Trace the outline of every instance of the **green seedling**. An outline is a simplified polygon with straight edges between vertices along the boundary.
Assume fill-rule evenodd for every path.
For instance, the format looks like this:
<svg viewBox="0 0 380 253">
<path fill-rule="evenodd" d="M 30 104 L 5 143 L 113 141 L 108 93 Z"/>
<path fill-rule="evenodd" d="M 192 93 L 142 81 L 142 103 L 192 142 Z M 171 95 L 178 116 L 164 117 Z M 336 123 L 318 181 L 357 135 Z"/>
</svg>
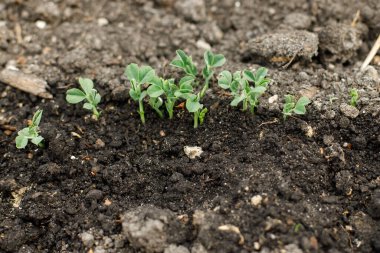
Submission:
<svg viewBox="0 0 380 253">
<path fill-rule="evenodd" d="M 293 95 L 285 95 L 285 104 L 283 110 L 284 119 L 285 121 L 288 116 L 292 116 L 294 112 L 294 114 L 303 115 L 306 113 L 306 106 L 311 102 L 307 97 L 303 96 L 296 101 Z"/>
<path fill-rule="evenodd" d="M 178 90 L 174 93 L 177 98 L 182 98 L 186 100 L 186 104 L 185 106 L 187 110 L 191 113 L 193 113 L 194 124 L 194 128 L 197 128 L 199 124 L 203 124 L 206 114 L 208 112 L 208 108 L 204 108 L 204 105 L 200 103 L 201 97 L 200 93 L 196 94 L 194 94 L 194 90 L 192 86 L 192 82 L 189 78 L 187 80 L 185 76 L 180 82 L 180 86 Z"/>
<path fill-rule="evenodd" d="M 188 93 L 193 90 L 192 85 L 194 78 L 191 76 L 186 76 L 181 79 L 179 83 L 179 87 L 175 84 L 174 79 L 165 80 L 156 76 L 151 80 L 151 84 L 147 90 L 149 97 L 154 101 L 158 100 L 163 101 L 161 96 L 165 96 L 165 106 L 171 120 L 173 117 L 175 104 L 179 98 L 181 98 L 182 93 L 184 94 Z M 162 118 L 162 112 L 157 108 L 153 107 Z M 161 103 L 159 106 L 162 106 L 162 101 Z M 180 93 L 177 92 L 180 91 Z"/>
<path fill-rule="evenodd" d="M 79 82 L 81 89 L 75 88 L 69 89 L 66 93 L 66 101 L 71 104 L 76 104 L 81 102 L 85 99 L 87 101 L 83 104 L 83 108 L 92 111 L 94 117 L 97 119 L 99 118 L 100 114 L 97 107 L 101 100 L 101 96 L 100 95 L 94 87 L 93 81 L 91 79 L 83 78 L 79 78 Z"/>
<path fill-rule="evenodd" d="M 181 69 L 187 74 L 185 75 L 191 76 L 195 79 L 197 75 L 197 69 L 192 60 L 192 57 L 187 55 L 183 50 L 177 50 L 176 52 L 177 56 L 170 64 L 170 65 Z"/>
<path fill-rule="evenodd" d="M 34 144 L 40 147 L 43 147 L 43 142 L 42 142 L 44 138 L 39 135 L 39 126 L 41 119 L 43 110 L 37 110 L 32 119 L 31 123 L 28 127 L 24 128 L 18 132 L 18 136 L 16 138 L 16 148 L 21 149 L 25 148 L 28 143 L 29 139 Z"/>
<path fill-rule="evenodd" d="M 243 111 L 246 111 L 249 107 L 251 112 L 254 113 L 255 108 L 259 105 L 259 99 L 265 92 L 270 81 L 270 79 L 266 78 L 267 72 L 266 68 L 261 67 L 254 73 L 248 70 L 244 70 L 243 73 L 240 71 L 236 71 L 233 75 L 228 71 L 222 71 L 219 75 L 218 80 L 218 84 L 221 88 L 230 90 L 233 97 L 230 105 L 234 107 L 238 106 L 242 101 L 243 105 Z M 253 83 L 254 86 L 251 86 L 250 83 Z"/>
<path fill-rule="evenodd" d="M 202 71 L 202 75 L 204 79 L 203 87 L 200 93 L 200 97 L 203 98 L 205 94 L 209 87 L 209 83 L 214 75 L 213 69 L 222 66 L 226 61 L 225 57 L 221 54 L 214 54 L 210 51 L 205 51 L 204 56 L 205 66 Z M 176 51 L 177 56 L 171 63 L 172 66 L 182 69 L 186 74 L 186 76 L 192 77 L 195 81 L 198 71 L 195 65 L 192 61 L 192 58 L 185 53 L 185 52 L 181 50 Z M 194 86 L 197 86 L 198 82 L 194 82 Z"/>
<path fill-rule="evenodd" d="M 136 64 L 132 63 L 127 66 L 124 74 L 125 74 L 130 81 L 131 87 L 129 93 L 133 100 L 139 103 L 139 108 L 138 112 L 140 116 L 142 123 L 145 124 L 145 117 L 143 101 L 147 94 L 144 85 L 150 83 L 155 76 L 155 71 L 149 66 L 144 66 L 140 67 Z M 157 101 L 151 101 L 154 104 L 153 109 L 158 107 Z"/>
<path fill-rule="evenodd" d="M 351 89 L 349 94 L 351 98 L 350 101 L 351 106 L 357 107 L 355 106 L 357 106 L 357 102 L 359 98 L 358 90 L 354 88 L 352 89 Z"/>
<path fill-rule="evenodd" d="M 206 51 L 204 55 L 205 65 L 205 66 L 202 71 L 202 74 L 205 81 L 202 89 L 200 95 L 201 99 L 205 94 L 206 92 L 209 88 L 209 83 L 210 81 L 214 75 L 214 73 L 213 69 L 217 67 L 220 67 L 224 65 L 226 61 L 225 57 L 221 54 L 214 54 L 210 51 Z"/>
</svg>

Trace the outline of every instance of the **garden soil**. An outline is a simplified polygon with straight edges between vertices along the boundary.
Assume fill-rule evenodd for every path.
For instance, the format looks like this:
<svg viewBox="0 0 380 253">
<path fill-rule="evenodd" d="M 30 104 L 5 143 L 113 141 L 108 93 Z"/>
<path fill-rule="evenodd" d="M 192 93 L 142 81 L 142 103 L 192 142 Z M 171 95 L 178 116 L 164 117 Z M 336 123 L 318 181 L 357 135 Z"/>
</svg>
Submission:
<svg viewBox="0 0 380 253">
<path fill-rule="evenodd" d="M 378 55 L 365 71 L 359 72 L 360 66 L 380 32 L 380 2 L 376 0 L 359 1 L 301 0 L 275 1 L 253 0 L 154 0 L 95 0 L 91 1 L 57 0 L 3 0 L 0 4 L 0 68 L 14 68 L 47 81 L 54 99 L 43 99 L 10 87 L 3 82 L 0 86 L 0 252 L 77 252 L 100 253 L 114 252 L 217 253 L 238 252 L 287 253 L 318 252 L 380 252 L 380 60 Z M 133 62 L 152 66 L 161 76 L 179 78 L 182 73 L 169 66 L 176 49 L 184 49 L 201 68 L 204 50 L 225 54 L 227 62 L 223 68 L 231 71 L 267 67 L 272 80 L 254 115 L 230 106 L 231 96 L 218 88 L 214 79 L 203 101 L 209 110 L 203 125 L 194 130 L 191 116 L 180 105 L 176 107 L 174 120 L 160 119 L 146 103 L 146 125 L 141 124 L 135 103 L 128 95 L 129 83 L 123 75 L 126 65 Z M 76 86 L 78 77 L 92 78 L 102 97 L 100 119 L 96 122 L 82 107 L 65 103 L 65 91 Z M 45 141 L 45 148 L 37 148 L 30 143 L 24 151 L 16 149 L 14 139 L 37 109 L 44 109 L 40 129 Z M 285 94 L 304 95 L 312 99 L 305 115 L 284 119 L 281 112 Z M 203 153 L 191 160 L 184 152 L 184 146 L 201 146 Z M 360 97 L 356 108 L 349 105 L 351 88 L 358 89 Z"/>
</svg>

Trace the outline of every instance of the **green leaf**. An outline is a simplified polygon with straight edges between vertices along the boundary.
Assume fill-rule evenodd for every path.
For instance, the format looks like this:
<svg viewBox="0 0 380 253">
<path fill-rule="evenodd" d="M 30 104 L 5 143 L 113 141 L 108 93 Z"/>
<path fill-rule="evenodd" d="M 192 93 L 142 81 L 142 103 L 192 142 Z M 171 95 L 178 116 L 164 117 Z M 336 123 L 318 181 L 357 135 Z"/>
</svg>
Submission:
<svg viewBox="0 0 380 253">
<path fill-rule="evenodd" d="M 37 110 L 32 119 L 32 123 L 34 126 L 38 126 L 40 123 L 42 115 L 43 110 Z"/>
<path fill-rule="evenodd" d="M 176 53 L 179 58 L 182 62 L 186 64 L 187 63 L 188 63 L 190 57 L 182 50 L 176 50 Z"/>
<path fill-rule="evenodd" d="M 93 105 L 90 103 L 84 103 L 83 106 L 84 109 L 91 110 L 93 109 Z"/>
<path fill-rule="evenodd" d="M 149 103 L 153 108 L 157 109 L 161 107 L 163 103 L 163 100 L 159 97 L 153 97 L 149 99 Z"/>
<path fill-rule="evenodd" d="M 142 66 L 139 71 L 139 79 L 137 81 L 141 84 L 149 83 L 154 77 L 155 75 L 155 71 L 149 66 Z"/>
<path fill-rule="evenodd" d="M 179 86 L 182 87 L 191 87 L 192 90 L 192 84 L 194 81 L 194 77 L 192 76 L 186 76 L 182 78 L 181 79 L 179 82 Z"/>
<path fill-rule="evenodd" d="M 92 89 L 93 89 L 94 85 L 92 80 L 87 78 L 79 78 L 79 83 L 81 87 L 85 94 L 90 94 Z"/>
<path fill-rule="evenodd" d="M 222 71 L 219 75 L 218 80 L 218 84 L 221 88 L 225 89 L 229 89 L 231 85 L 232 81 L 232 74 L 228 71 Z"/>
<path fill-rule="evenodd" d="M 294 102 L 294 96 L 290 95 L 285 95 L 285 104 L 295 103 Z"/>
<path fill-rule="evenodd" d="M 221 54 L 214 54 L 210 51 L 206 51 L 204 54 L 204 59 L 207 66 L 215 68 L 224 65 L 225 61 L 226 61 L 225 57 Z"/>
<path fill-rule="evenodd" d="M 208 111 L 208 110 L 209 109 L 205 108 L 200 112 L 199 117 L 200 125 L 202 125 L 204 121 L 206 114 Z"/>
<path fill-rule="evenodd" d="M 186 102 L 186 106 L 187 110 L 191 113 L 197 112 L 199 110 L 203 108 L 203 105 L 198 102 L 200 101 L 195 100 L 190 99 L 192 98 L 188 98 Z"/>
<path fill-rule="evenodd" d="M 155 98 L 160 96 L 165 93 L 164 92 L 164 90 L 158 85 L 154 84 L 148 87 L 150 88 L 147 89 L 147 93 L 150 97 L 154 97 Z"/>
<path fill-rule="evenodd" d="M 124 74 L 125 74 L 130 81 L 133 80 L 137 81 L 138 83 L 139 77 L 139 68 L 137 64 L 133 63 L 132 63 L 127 66 Z"/>
<path fill-rule="evenodd" d="M 100 103 L 101 99 L 101 97 L 99 93 L 98 92 L 95 96 L 94 100 L 95 104 L 96 105 Z"/>
<path fill-rule="evenodd" d="M 255 79 L 255 84 L 256 82 L 258 83 L 262 81 L 266 76 L 268 71 L 269 70 L 264 67 L 260 67 L 256 72 Z"/>
<path fill-rule="evenodd" d="M 294 113 L 302 115 L 306 113 L 306 108 L 304 107 L 310 103 L 310 100 L 306 97 L 304 96 L 300 98 L 297 102 L 293 110 L 294 112 Z"/>
<path fill-rule="evenodd" d="M 24 136 L 17 136 L 15 142 L 16 140 L 16 147 L 19 149 L 21 149 L 25 148 L 28 142 L 28 138 Z"/>
<path fill-rule="evenodd" d="M 296 107 L 300 105 L 306 106 L 307 105 L 311 102 L 306 96 L 302 96 L 298 101 L 297 100 Z"/>
<path fill-rule="evenodd" d="M 244 70 L 243 73 L 243 77 L 247 80 L 251 82 L 255 82 L 255 78 L 254 74 L 250 71 L 248 70 Z"/>
<path fill-rule="evenodd" d="M 136 91 L 132 89 L 129 91 L 130 98 L 131 97 L 133 100 L 138 101 L 140 96 L 140 95 L 141 94 Z"/>
<path fill-rule="evenodd" d="M 262 86 L 257 86 L 259 87 L 251 87 L 250 92 L 250 93 L 257 94 L 263 94 L 266 90 L 266 88 Z"/>
<path fill-rule="evenodd" d="M 80 102 L 84 100 L 86 96 L 84 92 L 76 88 L 72 88 L 74 89 L 69 89 L 66 93 L 66 101 L 71 104 L 75 104 Z"/>
<path fill-rule="evenodd" d="M 179 59 L 175 59 L 169 64 L 172 66 L 177 67 L 183 69 L 184 69 L 184 63 Z"/>
<path fill-rule="evenodd" d="M 244 95 L 239 96 L 235 97 L 231 102 L 230 105 L 234 107 L 238 105 L 241 101 L 242 101 L 247 97 Z"/>
<path fill-rule="evenodd" d="M 147 92 L 145 91 L 144 91 L 140 94 L 139 99 L 139 101 L 141 101 L 147 96 Z"/>
<path fill-rule="evenodd" d="M 34 144 L 37 145 L 39 145 L 44 138 L 40 136 L 38 136 L 34 138 L 30 141 Z"/>
</svg>

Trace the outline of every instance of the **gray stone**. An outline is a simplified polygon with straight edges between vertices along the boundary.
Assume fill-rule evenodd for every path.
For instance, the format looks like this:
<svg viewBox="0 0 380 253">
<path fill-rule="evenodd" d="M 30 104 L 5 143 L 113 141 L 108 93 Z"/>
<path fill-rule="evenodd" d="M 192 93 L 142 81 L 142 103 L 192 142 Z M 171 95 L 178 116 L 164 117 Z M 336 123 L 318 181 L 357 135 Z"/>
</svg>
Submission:
<svg viewBox="0 0 380 253">
<path fill-rule="evenodd" d="M 179 14 L 183 16 L 186 19 L 193 22 L 201 22 L 206 20 L 206 6 L 204 0 L 180 0 L 182 1 L 177 1 L 175 4 L 175 8 Z"/>
<path fill-rule="evenodd" d="M 354 118 L 358 117 L 359 113 L 360 113 L 358 109 L 355 107 L 345 103 L 344 103 L 340 105 L 340 110 L 346 117 L 354 119 Z"/>
<path fill-rule="evenodd" d="M 355 79 L 357 84 L 364 87 L 369 87 L 374 88 L 374 89 L 379 91 L 380 93 L 380 79 L 378 71 L 372 66 L 367 66 L 363 72 L 359 72 L 356 76 Z"/>
<path fill-rule="evenodd" d="M 310 26 L 312 21 L 309 15 L 302 13 L 291 13 L 287 15 L 284 20 L 284 24 L 288 25 L 296 29 L 308 29 Z"/>
<path fill-rule="evenodd" d="M 149 253 L 162 252 L 169 246 L 168 239 L 173 242 L 175 235 L 168 234 L 167 231 L 169 228 L 170 222 L 180 223 L 176 220 L 176 216 L 171 211 L 167 210 L 159 209 L 153 206 L 142 206 L 123 215 L 122 220 L 122 233 L 129 241 L 132 247 L 143 250 L 143 251 Z"/>
<path fill-rule="evenodd" d="M 325 27 L 319 32 L 319 47 L 322 57 L 325 62 L 343 62 L 347 61 L 353 57 L 362 44 L 361 35 L 359 30 L 349 25 L 345 24 L 333 24 Z"/>
<path fill-rule="evenodd" d="M 81 239 L 84 245 L 89 248 L 93 246 L 94 244 L 94 237 L 91 233 L 87 232 L 82 232 L 84 233 L 79 234 L 79 236 Z"/>
<path fill-rule="evenodd" d="M 303 253 L 303 251 L 297 246 L 299 245 L 293 244 L 289 244 L 284 247 L 286 253 Z"/>
<path fill-rule="evenodd" d="M 245 51 L 245 55 L 254 58 L 259 57 L 276 64 L 284 64 L 289 62 L 294 57 L 296 57 L 310 60 L 314 56 L 318 54 L 318 36 L 315 34 L 307 31 L 299 30 L 289 31 L 287 30 L 274 33 L 265 34 L 259 37 L 250 40 Z"/>
<path fill-rule="evenodd" d="M 165 248 L 164 253 L 190 253 L 190 252 L 186 247 L 179 245 L 181 246 L 177 246 L 173 244 L 170 244 L 169 247 Z"/>
<path fill-rule="evenodd" d="M 89 199 L 98 200 L 102 199 L 103 196 L 103 192 L 101 190 L 95 189 L 90 190 L 86 195 L 86 198 Z"/>
</svg>

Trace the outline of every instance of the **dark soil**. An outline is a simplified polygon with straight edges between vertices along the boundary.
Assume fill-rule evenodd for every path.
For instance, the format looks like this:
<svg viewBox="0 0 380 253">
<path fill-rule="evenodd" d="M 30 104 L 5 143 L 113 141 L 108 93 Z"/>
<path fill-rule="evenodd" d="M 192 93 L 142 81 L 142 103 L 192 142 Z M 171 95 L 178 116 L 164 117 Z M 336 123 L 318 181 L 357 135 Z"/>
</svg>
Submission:
<svg viewBox="0 0 380 253">
<path fill-rule="evenodd" d="M 231 252 L 380 252 L 380 99 L 379 66 L 373 66 L 361 75 L 356 73 L 380 29 L 378 20 L 380 8 L 378 1 L 357 2 L 349 0 L 333 1 L 213 1 L 191 0 L 119 1 L 37 1 L 6 0 L 0 3 L 0 67 L 12 66 L 45 79 L 49 83 L 54 99 L 44 100 L 0 84 L 0 252 L 176 252 L 180 253 Z M 191 115 L 177 107 L 174 120 L 159 119 L 147 104 L 146 125 L 141 124 L 136 106 L 128 95 L 128 83 L 123 76 L 124 65 L 133 62 L 152 65 L 163 76 L 180 75 L 167 65 L 178 48 L 185 49 L 200 64 L 205 44 L 228 58 L 227 68 L 233 70 L 256 67 L 260 64 L 267 65 L 272 82 L 255 116 L 230 107 L 228 98 L 214 84 L 204 101 L 210 111 L 203 126 L 193 130 Z M 93 78 L 103 98 L 101 119 L 96 123 L 81 107 L 67 104 L 64 99 L 67 88 L 74 86 L 79 75 Z M 25 151 L 16 149 L 14 141 L 17 131 L 9 130 L 11 125 L 21 130 L 37 108 L 44 110 L 40 133 L 45 139 L 46 149 L 38 149 L 30 144 Z M 308 94 L 313 102 L 305 116 L 283 120 L 281 114 L 282 98 L 285 93 Z M 354 87 L 360 91 L 359 116 L 353 116 L 344 109 L 349 100 L 348 90 Z M 184 152 L 184 146 L 200 146 L 204 151 L 199 158 L 189 159 Z M 357 10 L 361 10 L 361 17 L 355 27 L 350 26 Z M 267 43 L 286 40 L 281 48 Z M 297 52 L 294 62 L 286 68 L 282 67 Z M 36 21 L 46 21 L 45 29 L 37 28 Z M 279 97 L 273 104 L 267 101 L 275 95 Z M 17 34 L 17 26 L 21 26 L 21 42 Z M 351 44 L 344 43 L 348 33 Z M 312 46 L 300 50 L 305 43 Z"/>
</svg>

